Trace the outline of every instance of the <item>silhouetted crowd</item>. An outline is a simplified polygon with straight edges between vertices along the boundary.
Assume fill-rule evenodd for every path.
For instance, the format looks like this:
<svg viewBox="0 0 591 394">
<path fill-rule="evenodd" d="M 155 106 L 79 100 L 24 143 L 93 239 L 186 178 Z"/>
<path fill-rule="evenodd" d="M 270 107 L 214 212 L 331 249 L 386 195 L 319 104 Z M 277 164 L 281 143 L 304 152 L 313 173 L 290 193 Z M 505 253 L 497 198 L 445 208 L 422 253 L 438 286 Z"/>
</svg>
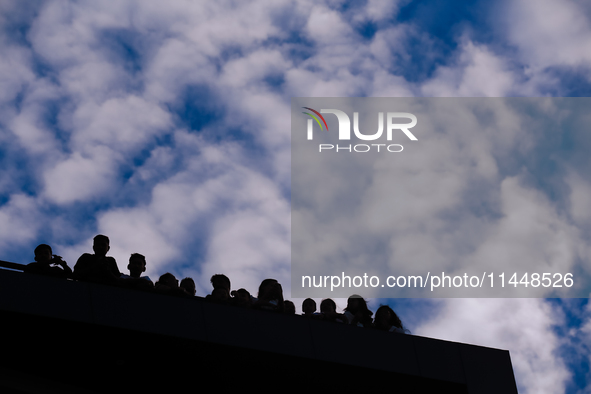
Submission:
<svg viewBox="0 0 591 394">
<path fill-rule="evenodd" d="M 35 248 L 35 262 L 26 265 L 23 271 L 39 274 L 90 282 L 107 284 L 182 297 L 194 297 L 196 293 L 195 281 L 191 278 L 184 278 L 180 283 L 172 273 L 164 273 L 154 284 L 148 276 L 141 276 L 146 270 L 146 257 L 138 253 L 131 254 L 127 268 L 130 274 L 121 273 L 114 258 L 106 255 L 110 248 L 109 238 L 104 235 L 96 235 L 93 240 L 94 254 L 85 253 L 77 260 L 73 271 L 60 256 L 53 255 L 52 248 L 44 243 Z M 342 313 L 338 313 L 336 304 L 330 297 L 321 301 L 319 313 L 315 301 L 309 297 L 302 302 L 302 316 L 313 319 L 371 328 L 398 333 L 410 333 L 403 325 L 396 313 L 387 305 L 380 306 L 372 319 L 373 312 L 369 309 L 365 300 L 359 294 L 348 297 L 347 306 Z M 281 285 L 276 279 L 266 279 L 260 284 L 257 297 L 253 297 L 245 288 L 232 291 L 230 279 L 226 275 L 216 274 L 211 277 L 212 292 L 204 298 L 211 302 L 287 314 L 296 315 L 295 303 L 284 299 Z"/>
</svg>

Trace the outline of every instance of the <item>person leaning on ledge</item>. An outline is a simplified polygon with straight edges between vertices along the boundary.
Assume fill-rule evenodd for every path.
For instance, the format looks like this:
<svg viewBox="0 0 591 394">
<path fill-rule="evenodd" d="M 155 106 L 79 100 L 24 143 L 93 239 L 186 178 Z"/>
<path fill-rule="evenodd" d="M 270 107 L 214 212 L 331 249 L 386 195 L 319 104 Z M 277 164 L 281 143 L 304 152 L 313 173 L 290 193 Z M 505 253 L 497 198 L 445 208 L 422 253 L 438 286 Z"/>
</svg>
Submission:
<svg viewBox="0 0 591 394">
<path fill-rule="evenodd" d="M 35 262 L 28 264 L 23 270 L 26 272 L 57 277 L 64 278 L 70 278 L 72 275 L 72 270 L 62 258 L 61 256 L 53 255 L 52 252 L 52 248 L 46 244 L 40 244 L 34 249 L 35 258 Z"/>
<path fill-rule="evenodd" d="M 78 280 L 102 283 L 111 284 L 117 284 L 121 275 L 115 259 L 106 255 L 110 248 L 108 236 L 99 234 L 93 238 L 93 246 L 94 254 L 84 253 L 78 260 L 75 265 L 73 274 L 74 278 Z"/>
</svg>

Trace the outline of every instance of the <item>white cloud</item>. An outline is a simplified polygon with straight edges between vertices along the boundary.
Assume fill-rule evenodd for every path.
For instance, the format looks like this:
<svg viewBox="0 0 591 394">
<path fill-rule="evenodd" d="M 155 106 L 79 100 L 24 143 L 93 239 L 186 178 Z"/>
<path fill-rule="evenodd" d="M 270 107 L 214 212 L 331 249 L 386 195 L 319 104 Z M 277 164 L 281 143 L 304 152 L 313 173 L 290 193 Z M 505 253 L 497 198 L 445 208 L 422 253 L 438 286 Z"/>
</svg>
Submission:
<svg viewBox="0 0 591 394">
<path fill-rule="evenodd" d="M 35 76 L 31 69 L 31 53 L 27 49 L 6 43 L 6 39 L 2 37 L 0 43 L 1 48 L 2 46 L 3 55 L 0 59 L 0 103 L 5 104 L 12 99 L 29 83 L 35 81 Z"/>
<path fill-rule="evenodd" d="M 345 57 L 353 42 L 357 41 L 355 33 L 351 26 L 343 20 L 341 14 L 335 11 L 322 6 L 317 6 L 312 9 L 306 29 L 310 39 L 314 40 L 319 46 L 325 46 L 324 54 L 331 55 L 338 49 Z"/>
<path fill-rule="evenodd" d="M 57 159 L 61 155 L 56 142 L 54 132 L 46 128 L 39 119 L 43 109 L 38 107 L 42 105 L 29 106 L 21 111 L 19 115 L 16 116 L 9 121 L 9 129 L 18 139 L 20 144 L 31 156 L 39 159 L 45 157 L 50 154 L 54 155 L 53 160 Z"/>
<path fill-rule="evenodd" d="M 448 97 L 504 97 L 512 94 L 529 95 L 520 85 L 516 85 L 516 78 L 510 70 L 504 58 L 493 53 L 485 46 L 476 44 L 466 40 L 460 48 L 457 64 L 439 67 L 432 78 L 422 85 L 422 92 L 425 96 Z"/>
<path fill-rule="evenodd" d="M 152 142 L 154 136 L 166 133 L 171 125 L 171 116 L 168 112 L 157 105 L 135 95 L 131 95 L 126 97 L 109 99 L 98 105 L 89 102 L 80 105 L 73 114 L 72 125 L 76 132 L 71 139 L 71 145 L 74 151 L 85 152 L 97 145 L 106 146 L 123 154 L 131 154 Z"/>
<path fill-rule="evenodd" d="M 581 225 L 589 224 L 591 219 L 591 206 L 589 202 L 591 198 L 591 185 L 589 181 L 583 178 L 575 172 L 571 172 L 567 178 L 568 185 L 571 189 L 570 201 L 571 203 L 571 213 L 573 220 Z"/>
<path fill-rule="evenodd" d="M 591 343 L 591 303 L 587 303 L 585 308 L 582 312 L 582 322 L 578 330 L 573 330 L 569 333 L 572 337 L 576 339 L 580 339 L 580 343 L 574 342 L 577 350 L 583 359 L 587 359 L 591 363 L 591 354 L 590 349 L 588 344 Z M 591 386 L 591 377 L 587 372 L 586 379 L 586 385 L 585 389 L 588 391 Z"/>
<path fill-rule="evenodd" d="M 413 333 L 419 335 L 509 350 L 520 393 L 553 394 L 563 392 L 570 375 L 565 364 L 558 355 L 561 340 L 553 331 L 553 327 L 565 324 L 564 317 L 541 299 L 450 299 L 441 302 L 442 308 L 436 317 L 417 328 Z"/>
<path fill-rule="evenodd" d="M 46 218 L 40 215 L 40 211 L 35 199 L 29 196 L 22 194 L 12 194 L 8 202 L 0 207 L 0 247 L 6 250 L 15 245 L 24 244 L 32 240 L 36 237 L 39 230 L 45 222 Z"/>
<path fill-rule="evenodd" d="M 518 178 L 513 177 L 504 179 L 501 185 L 501 202 L 503 217 L 491 230 L 485 243 L 480 246 L 470 260 L 491 270 L 517 270 L 530 271 L 534 268 L 540 272 L 558 272 L 562 273 L 571 272 L 579 255 L 580 249 L 579 245 L 583 243 L 576 228 L 569 224 L 568 218 L 559 215 L 542 193 L 533 189 L 525 187 L 519 182 Z"/>
<path fill-rule="evenodd" d="M 116 190 L 116 167 L 122 157 L 106 147 L 96 146 L 91 149 L 87 149 L 90 155 L 83 155 L 77 152 L 71 154 L 69 158 L 60 162 L 52 168 L 46 170 L 44 174 L 45 194 L 49 200 L 58 204 L 66 204 L 78 201 L 96 201 L 107 194 L 112 198 Z"/>
<path fill-rule="evenodd" d="M 375 22 L 379 22 L 385 19 L 390 19 L 395 17 L 400 7 L 408 1 L 402 0 L 391 0 L 387 1 L 381 0 L 368 0 L 366 7 L 362 11 L 362 15 Z"/>
<path fill-rule="evenodd" d="M 211 232 L 212 240 L 209 250 L 209 262 L 203 266 L 204 273 L 203 284 L 213 273 L 226 273 L 232 281 L 234 288 L 239 288 L 243 287 L 255 294 L 262 279 L 269 278 L 277 279 L 282 285 L 285 295 L 290 293 L 290 268 L 289 263 L 290 255 L 289 234 L 288 205 L 274 207 L 263 206 L 250 210 L 228 215 L 218 221 Z"/>
<path fill-rule="evenodd" d="M 157 48 L 154 58 L 146 67 L 145 77 L 146 85 L 146 97 L 151 100 L 158 100 L 162 102 L 174 102 L 186 87 L 211 81 L 215 81 L 218 77 L 215 67 L 196 44 L 177 38 L 170 38 Z"/>
<path fill-rule="evenodd" d="M 509 41 L 520 49 L 516 54 L 523 63 L 532 67 L 539 69 L 552 66 L 583 66 L 588 67 L 591 63 L 591 29 L 589 21 L 589 9 L 581 2 L 566 0 L 522 0 L 503 2 L 504 7 L 498 12 L 503 14 L 504 21 L 500 24 L 504 30 Z"/>
<path fill-rule="evenodd" d="M 274 50 L 258 49 L 242 57 L 228 61 L 225 65 L 219 82 L 224 85 L 234 88 L 245 88 L 246 83 L 254 88 L 260 88 L 259 86 L 264 83 L 264 78 L 270 75 L 278 74 L 282 75 L 284 71 L 290 67 L 291 63 L 289 60 L 284 58 L 280 51 Z"/>
</svg>

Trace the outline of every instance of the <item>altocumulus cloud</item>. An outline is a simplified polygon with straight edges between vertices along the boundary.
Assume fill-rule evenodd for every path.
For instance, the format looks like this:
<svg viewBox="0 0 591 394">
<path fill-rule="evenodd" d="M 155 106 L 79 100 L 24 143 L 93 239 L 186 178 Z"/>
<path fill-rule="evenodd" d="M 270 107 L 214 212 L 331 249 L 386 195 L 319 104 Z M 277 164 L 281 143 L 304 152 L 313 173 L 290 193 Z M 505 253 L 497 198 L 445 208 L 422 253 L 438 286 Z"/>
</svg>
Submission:
<svg viewBox="0 0 591 394">
<path fill-rule="evenodd" d="M 501 2 L 491 5 L 475 2 L 472 13 L 439 15 L 450 26 L 443 35 L 426 6 L 407 1 L 192 2 L 188 1 L 53 1 L 3 1 L 0 5 L 0 163 L 0 227 L 3 259 L 27 262 L 36 243 L 47 242 L 71 264 L 91 247 L 91 238 L 102 231 L 112 237 L 112 253 L 123 269 L 130 252 L 144 252 L 152 277 L 167 271 L 197 278 L 200 295 L 209 292 L 208 276 L 219 271 L 229 275 L 234 285 L 254 291 L 264 277 L 277 277 L 289 293 L 290 251 L 290 178 L 289 105 L 291 96 L 523 96 L 588 94 L 589 90 L 589 7 L 575 1 Z M 438 203 L 450 207 L 459 205 L 469 173 L 481 174 L 502 218 L 489 231 L 496 234 L 475 250 L 476 258 L 491 259 L 491 251 L 509 233 L 547 244 L 560 239 L 553 251 L 567 261 L 587 258 L 591 214 L 586 206 L 591 190 L 587 173 L 589 163 L 576 148 L 558 155 L 561 171 L 554 173 L 526 159 L 547 152 L 538 139 L 550 137 L 502 127 L 500 134 L 488 134 L 472 140 L 464 152 L 474 163 L 469 171 L 462 161 L 451 162 L 449 182 L 441 186 L 444 199 Z M 413 322 L 414 333 L 510 349 L 520 392 L 541 393 L 574 392 L 585 387 L 585 370 L 571 365 L 561 348 L 590 332 L 588 311 L 576 324 L 561 314 L 560 307 L 543 300 L 443 300 L 421 310 L 438 311 Z M 586 146 L 588 138 L 582 133 L 567 136 L 579 147 Z M 497 153 L 504 148 L 519 152 L 522 161 Z M 450 143 L 442 154 L 456 155 L 460 146 Z M 436 229 L 420 235 L 426 240 L 437 239 Z M 535 213 L 520 210 L 521 203 L 534 207 Z M 423 193 L 429 184 L 416 184 L 414 190 Z M 426 202 L 427 213 L 442 207 Z M 392 245 L 396 253 L 406 253 L 401 245 Z M 435 256 L 433 245 L 421 252 Z M 511 222 L 517 213 L 524 217 L 517 223 Z M 579 332 L 573 336 L 560 334 L 571 330 Z M 517 245 L 510 253 L 522 254 Z"/>
</svg>

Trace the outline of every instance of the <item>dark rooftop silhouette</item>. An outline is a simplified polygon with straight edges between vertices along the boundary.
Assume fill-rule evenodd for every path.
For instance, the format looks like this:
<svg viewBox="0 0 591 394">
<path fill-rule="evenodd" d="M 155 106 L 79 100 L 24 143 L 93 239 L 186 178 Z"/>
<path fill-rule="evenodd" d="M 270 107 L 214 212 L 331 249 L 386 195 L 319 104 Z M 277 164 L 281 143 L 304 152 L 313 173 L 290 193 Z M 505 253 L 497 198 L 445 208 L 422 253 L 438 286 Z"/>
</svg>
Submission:
<svg viewBox="0 0 591 394">
<path fill-rule="evenodd" d="M 202 297 L 177 297 L 96 283 L 83 282 L 4 269 L 0 269 L 0 311 L 3 339 L 7 345 L 0 366 L 0 392 L 138 392 L 142 391 L 203 390 L 213 381 L 217 391 L 269 388 L 312 390 L 389 390 L 406 393 L 517 393 L 509 351 L 432 339 L 413 335 L 403 335 L 295 316 L 208 302 Z M 0 262 L 0 266 L 15 270 L 23 270 L 20 264 Z"/>
</svg>

